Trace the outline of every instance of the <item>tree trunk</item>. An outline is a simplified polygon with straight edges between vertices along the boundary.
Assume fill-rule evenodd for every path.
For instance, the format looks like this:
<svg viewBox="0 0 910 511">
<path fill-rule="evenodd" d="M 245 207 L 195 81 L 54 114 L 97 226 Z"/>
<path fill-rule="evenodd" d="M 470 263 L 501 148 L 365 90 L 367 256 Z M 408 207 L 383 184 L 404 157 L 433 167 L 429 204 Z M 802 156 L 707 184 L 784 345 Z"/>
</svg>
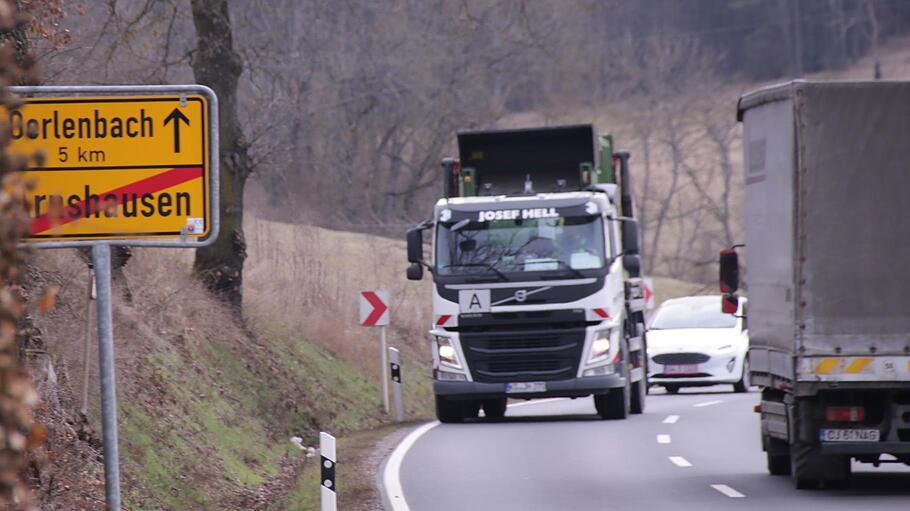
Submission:
<svg viewBox="0 0 910 511">
<path fill-rule="evenodd" d="M 242 272 L 247 250 L 243 233 L 243 196 L 245 183 L 251 171 L 251 160 L 248 154 L 248 145 L 243 135 L 237 111 L 237 94 L 238 80 L 243 70 L 243 62 L 233 46 L 232 29 L 228 9 L 228 0 L 191 0 L 192 12 L 197 35 L 197 47 L 191 60 L 196 81 L 213 89 L 218 97 L 219 109 L 221 230 L 214 244 L 197 250 L 193 270 L 206 284 L 212 292 L 238 307 L 242 304 Z"/>
</svg>

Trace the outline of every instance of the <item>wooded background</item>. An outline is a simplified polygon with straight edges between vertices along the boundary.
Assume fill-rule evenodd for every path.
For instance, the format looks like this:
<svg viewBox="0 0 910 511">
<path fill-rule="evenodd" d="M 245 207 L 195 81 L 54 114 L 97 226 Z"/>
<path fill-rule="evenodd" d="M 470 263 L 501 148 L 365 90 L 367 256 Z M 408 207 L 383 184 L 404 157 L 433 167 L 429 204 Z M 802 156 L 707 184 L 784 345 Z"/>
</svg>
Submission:
<svg viewBox="0 0 910 511">
<path fill-rule="evenodd" d="M 201 81 L 217 88 L 228 72 L 200 78 L 197 56 L 217 50 L 196 37 L 200 18 L 208 10 L 220 14 L 223 5 L 239 71 L 236 105 L 238 148 L 232 159 L 241 192 L 227 202 L 227 211 L 242 211 L 242 189 L 248 173 L 260 193 L 253 203 L 256 213 L 273 219 L 396 236 L 427 215 L 440 190 L 439 159 L 454 152 L 456 130 L 549 123 L 594 122 L 600 130 L 617 132 L 619 147 L 631 149 L 646 246 L 645 271 L 702 282 L 714 276 L 703 267 L 718 247 L 740 241 L 738 221 L 739 132 L 733 116 L 736 96 L 757 83 L 841 68 L 872 55 L 910 30 L 910 2 L 899 0 L 543 0 L 391 0 L 372 2 L 345 0 L 247 0 L 241 1 L 109 0 L 102 2 L 62 4 L 67 15 L 60 20 L 60 37 L 35 40 L 48 83 L 177 83 Z M 243 253 L 242 237 L 226 242 L 221 249 Z M 888 69 L 874 63 L 866 77 L 887 76 Z"/>
</svg>

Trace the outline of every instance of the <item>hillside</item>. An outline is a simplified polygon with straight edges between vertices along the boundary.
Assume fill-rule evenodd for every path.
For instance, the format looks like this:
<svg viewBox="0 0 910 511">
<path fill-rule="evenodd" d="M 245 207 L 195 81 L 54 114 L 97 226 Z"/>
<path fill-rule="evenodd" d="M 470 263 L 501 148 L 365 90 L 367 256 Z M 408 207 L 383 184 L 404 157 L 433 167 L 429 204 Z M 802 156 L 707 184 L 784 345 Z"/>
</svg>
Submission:
<svg viewBox="0 0 910 511">
<path fill-rule="evenodd" d="M 375 427 L 389 420 L 382 414 L 377 381 L 366 359 L 377 350 L 360 357 L 336 342 L 343 338 L 375 347 L 367 333 L 314 340 L 302 334 L 297 322 L 287 320 L 286 311 L 251 305 L 243 320 L 222 304 L 212 299 L 190 275 L 189 255 L 170 250 L 137 250 L 126 269 L 115 306 L 115 338 L 117 354 L 121 445 L 126 509 L 271 509 L 296 487 L 295 479 L 305 465 L 303 453 L 289 439 L 300 435 L 304 445 L 315 445 L 321 429 L 340 435 Z M 39 476 L 44 510 L 102 509 L 103 479 L 98 457 L 100 444 L 95 345 L 90 346 L 89 424 L 79 419 L 87 268 L 76 251 L 48 251 L 35 254 L 32 274 L 35 287 L 60 286 L 57 306 L 47 315 L 35 313 L 32 320 L 41 337 L 32 340 L 36 365 L 45 368 L 38 380 L 46 400 L 40 414 L 50 428 L 49 453 L 51 460 Z M 412 385 L 406 395 L 410 416 L 426 416 L 427 388 Z M 288 283 L 275 280 L 265 287 L 279 289 Z"/>
<path fill-rule="evenodd" d="M 388 433 L 388 418 L 381 412 L 377 332 L 357 326 L 357 294 L 362 289 L 386 289 L 392 294 L 392 321 L 388 341 L 404 353 L 408 417 L 427 418 L 433 414 L 425 330 L 429 322 L 429 281 L 415 283 L 404 280 L 405 250 L 402 240 L 266 220 L 252 213 L 244 224 L 248 245 L 243 315 L 210 297 L 191 275 L 191 251 L 137 249 L 118 280 L 114 314 L 120 403 L 120 428 L 127 509 L 155 510 L 238 509 L 313 509 L 318 487 L 313 465 L 289 439 L 298 435 L 305 446 L 313 446 L 321 429 L 340 436 L 342 448 L 369 457 L 369 447 Z M 83 255 L 73 249 L 33 253 L 28 281 L 30 320 L 26 327 L 28 353 L 44 400 L 38 416 L 50 428 L 44 462 L 37 465 L 35 480 L 45 510 L 103 509 L 103 476 L 101 467 L 95 343 L 89 344 L 89 416 L 80 417 L 86 323 L 87 269 Z M 534 113 L 505 119 L 504 124 L 591 122 L 612 128 L 638 156 L 645 153 L 645 143 L 651 140 L 649 191 L 641 203 L 655 209 L 671 190 L 675 157 L 665 137 L 674 126 L 701 125 L 686 132 L 690 143 L 704 135 L 705 119 L 723 119 L 732 136 L 725 147 L 738 176 L 740 165 L 738 130 L 733 119 L 735 97 L 750 86 L 739 84 L 717 90 L 709 110 L 679 109 L 672 105 L 658 105 L 650 117 L 621 101 L 586 112 Z M 693 276 L 704 285 L 666 277 L 655 277 L 657 300 L 712 291 L 715 268 L 706 257 L 717 254 L 717 219 L 696 215 L 669 220 L 658 243 L 678 257 L 654 261 L 658 276 Z M 883 51 L 882 62 L 886 78 L 910 78 L 910 53 L 904 40 Z M 56 306 L 45 314 L 36 304 L 45 289 L 59 287 Z M 869 75 L 871 62 L 863 59 L 855 68 L 823 77 L 854 78 Z M 696 197 L 690 181 L 682 181 L 675 205 Z M 716 155 L 696 153 L 685 165 L 719 164 Z M 356 474 L 345 473 L 368 493 L 371 480 Z M 363 495 L 342 494 L 342 504 L 350 510 Z M 658 119 L 675 119 L 683 124 L 648 124 Z M 683 117 L 660 117 L 661 113 L 682 112 Z M 738 197 L 730 196 L 734 221 Z M 700 248 L 695 257 L 687 252 L 693 246 Z M 643 155 L 635 163 L 646 169 Z"/>
</svg>

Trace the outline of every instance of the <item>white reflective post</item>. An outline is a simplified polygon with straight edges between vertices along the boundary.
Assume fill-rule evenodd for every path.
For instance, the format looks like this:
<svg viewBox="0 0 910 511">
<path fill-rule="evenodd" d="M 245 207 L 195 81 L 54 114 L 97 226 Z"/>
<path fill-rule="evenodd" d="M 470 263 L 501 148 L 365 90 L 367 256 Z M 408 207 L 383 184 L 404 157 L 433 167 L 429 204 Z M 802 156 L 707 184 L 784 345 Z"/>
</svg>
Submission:
<svg viewBox="0 0 910 511">
<path fill-rule="evenodd" d="M 321 493 L 320 498 L 321 504 L 320 511 L 336 511 L 337 490 L 336 485 L 336 467 L 337 463 L 336 452 L 336 439 L 331 435 L 321 431 L 320 436 L 321 483 Z"/>
<path fill-rule="evenodd" d="M 387 363 L 387 354 L 386 325 L 380 326 L 381 372 L 380 376 L 381 380 L 381 389 L 383 401 L 383 408 L 386 414 L 390 413 L 389 396 Z"/>
<path fill-rule="evenodd" d="M 399 349 L 392 347 L 388 347 L 389 361 L 389 365 L 391 376 L 392 393 L 395 413 L 395 419 L 398 423 L 404 421 L 404 409 L 402 391 L 402 384 L 400 358 Z"/>
</svg>

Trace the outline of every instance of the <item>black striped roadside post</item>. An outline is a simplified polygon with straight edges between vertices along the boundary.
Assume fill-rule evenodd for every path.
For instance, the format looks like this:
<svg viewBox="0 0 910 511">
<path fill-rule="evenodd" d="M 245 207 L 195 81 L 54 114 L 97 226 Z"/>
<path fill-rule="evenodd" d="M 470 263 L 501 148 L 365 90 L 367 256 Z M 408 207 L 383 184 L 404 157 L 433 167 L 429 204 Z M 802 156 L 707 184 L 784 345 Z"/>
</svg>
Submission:
<svg viewBox="0 0 910 511">
<path fill-rule="evenodd" d="M 336 494 L 337 490 L 336 485 L 336 441 L 333 436 L 324 432 L 320 432 L 321 473 L 321 511 L 336 511 Z"/>
<path fill-rule="evenodd" d="M 401 423 L 404 419 L 404 411 L 402 391 L 402 383 L 399 350 L 393 347 L 388 348 L 390 367 L 390 372 L 395 414 L 395 420 Z"/>
</svg>

